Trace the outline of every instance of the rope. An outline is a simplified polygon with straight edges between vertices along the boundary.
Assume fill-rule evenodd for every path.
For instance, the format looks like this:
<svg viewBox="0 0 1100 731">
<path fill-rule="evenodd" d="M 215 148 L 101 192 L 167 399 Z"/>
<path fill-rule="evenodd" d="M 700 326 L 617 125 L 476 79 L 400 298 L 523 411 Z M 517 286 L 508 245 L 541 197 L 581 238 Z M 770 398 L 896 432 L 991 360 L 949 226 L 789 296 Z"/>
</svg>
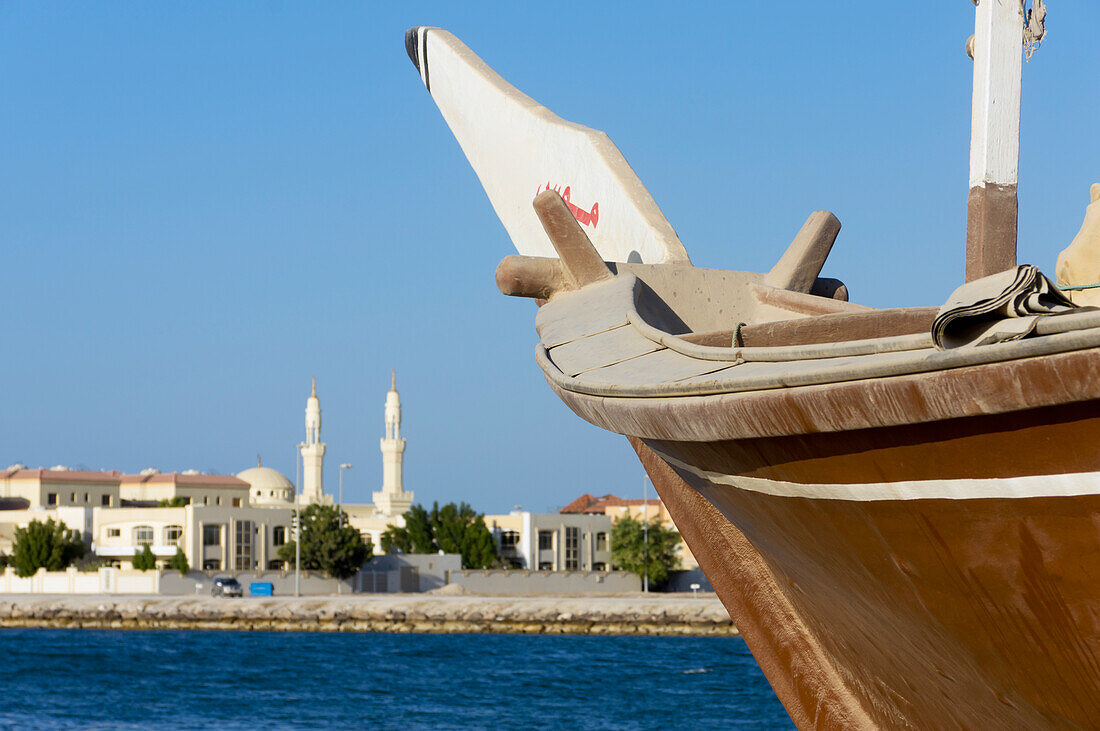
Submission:
<svg viewBox="0 0 1100 731">
<path fill-rule="evenodd" d="M 1096 288 L 1100 288 L 1100 282 L 1095 283 L 1081 285 L 1065 286 L 1058 285 L 1058 289 L 1064 291 L 1071 291 L 1084 290 Z"/>
<path fill-rule="evenodd" d="M 741 333 L 741 329 L 748 324 L 744 322 L 739 322 L 736 328 L 734 333 L 732 347 L 743 347 L 744 344 Z"/>
<path fill-rule="evenodd" d="M 1045 20 L 1047 10 L 1044 0 L 1033 0 L 1031 9 L 1025 10 L 1025 22 L 1023 30 L 1023 34 L 1025 57 L 1029 62 L 1035 51 L 1039 49 L 1046 35 Z M 1021 0 L 1022 7 L 1025 0 Z"/>
</svg>

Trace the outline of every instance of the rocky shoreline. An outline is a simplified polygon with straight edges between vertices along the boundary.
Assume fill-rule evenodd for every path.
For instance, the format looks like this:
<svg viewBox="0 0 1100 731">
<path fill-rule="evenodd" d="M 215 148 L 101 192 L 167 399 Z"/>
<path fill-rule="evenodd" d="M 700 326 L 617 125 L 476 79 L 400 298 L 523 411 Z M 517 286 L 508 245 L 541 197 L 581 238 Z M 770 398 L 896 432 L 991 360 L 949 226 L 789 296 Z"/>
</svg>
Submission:
<svg viewBox="0 0 1100 731">
<path fill-rule="evenodd" d="M 0 597 L 0 628 L 175 629 L 281 631 L 554 634 L 605 635 L 706 636 L 737 635 L 737 631 L 722 605 L 711 595 L 705 598 L 651 595 L 603 597 L 502 597 L 406 595 L 372 595 L 222 599 L 208 597 L 8 595 Z"/>
</svg>

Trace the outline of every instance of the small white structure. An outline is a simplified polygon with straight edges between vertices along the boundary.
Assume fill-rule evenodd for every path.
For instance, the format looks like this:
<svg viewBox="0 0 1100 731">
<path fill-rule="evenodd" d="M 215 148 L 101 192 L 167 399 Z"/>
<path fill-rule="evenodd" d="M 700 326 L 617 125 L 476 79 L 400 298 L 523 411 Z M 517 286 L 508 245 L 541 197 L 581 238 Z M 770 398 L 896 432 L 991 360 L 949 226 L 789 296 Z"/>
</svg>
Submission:
<svg viewBox="0 0 1100 731">
<path fill-rule="evenodd" d="M 249 492 L 251 505 L 260 507 L 267 506 L 286 507 L 294 504 L 295 490 L 293 483 L 286 477 L 276 470 L 263 466 L 261 461 L 258 457 L 257 466 L 238 473 L 237 478 L 248 483 L 250 487 Z"/>
</svg>

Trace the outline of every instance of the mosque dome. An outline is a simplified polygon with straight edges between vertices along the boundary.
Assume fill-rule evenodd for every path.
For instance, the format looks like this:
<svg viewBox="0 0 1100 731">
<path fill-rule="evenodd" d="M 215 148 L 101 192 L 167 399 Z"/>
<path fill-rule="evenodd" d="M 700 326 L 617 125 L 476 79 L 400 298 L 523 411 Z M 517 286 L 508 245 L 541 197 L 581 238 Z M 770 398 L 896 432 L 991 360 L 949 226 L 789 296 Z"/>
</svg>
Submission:
<svg viewBox="0 0 1100 731">
<path fill-rule="evenodd" d="M 295 491 L 293 483 L 281 473 L 268 467 L 257 466 L 238 473 L 236 477 L 250 484 L 250 502 L 255 505 L 269 505 L 273 504 L 282 505 L 293 503 Z"/>
</svg>

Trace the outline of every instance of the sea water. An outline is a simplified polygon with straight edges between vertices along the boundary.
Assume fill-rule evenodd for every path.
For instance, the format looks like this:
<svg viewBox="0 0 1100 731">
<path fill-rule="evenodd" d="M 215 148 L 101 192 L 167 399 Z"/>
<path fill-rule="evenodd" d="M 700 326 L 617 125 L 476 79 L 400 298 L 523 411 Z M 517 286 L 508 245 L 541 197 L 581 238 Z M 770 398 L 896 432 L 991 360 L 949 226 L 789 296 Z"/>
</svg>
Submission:
<svg viewBox="0 0 1100 731">
<path fill-rule="evenodd" d="M 313 633 L 0 629 L 1 728 L 433 728 L 567 728 L 571 729 L 724 728 L 759 729 L 793 728 L 740 637 L 711 638 Z"/>
</svg>

